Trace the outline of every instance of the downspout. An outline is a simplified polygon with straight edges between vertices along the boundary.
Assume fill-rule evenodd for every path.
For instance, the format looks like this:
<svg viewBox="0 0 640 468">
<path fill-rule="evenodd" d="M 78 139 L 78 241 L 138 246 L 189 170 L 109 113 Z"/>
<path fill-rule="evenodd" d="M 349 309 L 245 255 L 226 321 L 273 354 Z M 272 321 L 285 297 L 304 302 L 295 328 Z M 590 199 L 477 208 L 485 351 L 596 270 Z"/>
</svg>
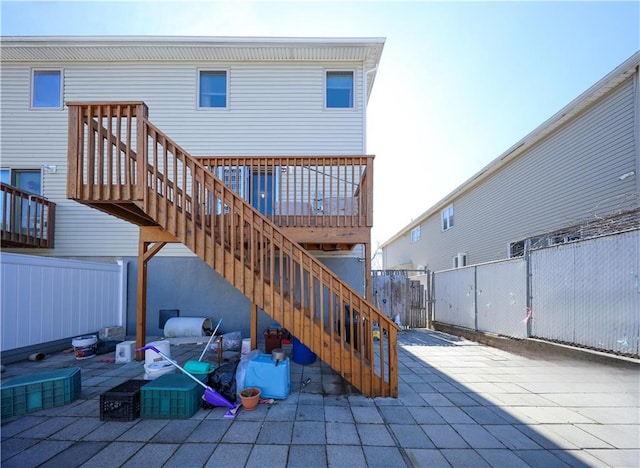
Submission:
<svg viewBox="0 0 640 468">
<path fill-rule="evenodd" d="M 369 234 L 368 247 L 366 243 L 363 247 L 365 258 L 364 297 L 371 301 L 373 300 L 372 293 L 372 285 L 371 270 L 372 258 L 371 258 L 373 251 L 372 246 L 371 237 Z M 363 78 L 362 101 L 363 127 L 362 135 L 363 135 L 362 155 L 367 153 L 366 145 L 367 105 L 368 74 L 377 71 L 377 66 L 367 71 L 364 62 L 363 65 Z"/>
<path fill-rule="evenodd" d="M 636 189 L 636 193 L 640 193 L 640 75 L 640 66 L 637 66 L 633 77 L 634 83 L 634 124 L 635 158 L 635 169 Z"/>
<path fill-rule="evenodd" d="M 376 71 L 378 67 L 377 66 L 367 71 L 363 63 L 363 88 L 362 95 L 363 117 L 363 143 L 362 150 L 363 154 L 367 153 L 366 145 L 366 141 L 367 109 L 367 100 L 368 78 L 369 74 Z"/>
</svg>

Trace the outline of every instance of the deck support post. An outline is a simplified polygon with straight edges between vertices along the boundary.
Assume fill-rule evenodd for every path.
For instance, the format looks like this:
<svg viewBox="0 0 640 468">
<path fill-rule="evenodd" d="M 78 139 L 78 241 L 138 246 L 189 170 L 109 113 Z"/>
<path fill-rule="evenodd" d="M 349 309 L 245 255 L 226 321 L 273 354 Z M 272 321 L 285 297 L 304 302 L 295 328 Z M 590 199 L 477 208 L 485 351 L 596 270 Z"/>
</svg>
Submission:
<svg viewBox="0 0 640 468">
<path fill-rule="evenodd" d="M 143 347 L 146 343 L 147 284 L 148 271 L 147 266 L 148 261 L 152 258 L 168 243 L 180 242 L 177 239 L 161 229 L 157 227 L 147 227 L 141 226 L 139 232 L 138 255 L 137 293 L 136 308 L 136 348 Z M 136 351 L 136 360 L 143 360 L 144 356 L 142 351 Z"/>
</svg>

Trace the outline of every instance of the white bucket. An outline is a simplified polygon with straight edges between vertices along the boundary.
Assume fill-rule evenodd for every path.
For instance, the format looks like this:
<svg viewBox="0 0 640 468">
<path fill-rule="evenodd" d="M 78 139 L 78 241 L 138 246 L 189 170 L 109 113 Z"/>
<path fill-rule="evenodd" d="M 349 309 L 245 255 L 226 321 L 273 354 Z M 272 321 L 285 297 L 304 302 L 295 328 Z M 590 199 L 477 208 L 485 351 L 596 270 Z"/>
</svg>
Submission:
<svg viewBox="0 0 640 468">
<path fill-rule="evenodd" d="M 162 356 L 151 349 L 147 349 L 145 352 L 145 367 L 151 364 L 165 361 L 166 362 Z M 167 339 L 162 341 L 158 341 L 152 342 L 147 344 L 147 346 L 153 346 L 161 352 L 171 358 L 170 349 L 170 343 Z"/>
<path fill-rule="evenodd" d="M 172 317 L 165 323 L 164 330 L 164 336 L 168 338 L 187 337 L 195 337 L 206 336 L 206 331 L 212 330 L 212 324 L 211 319 L 203 317 Z"/>
<path fill-rule="evenodd" d="M 80 360 L 85 359 L 92 357 L 96 355 L 97 347 L 97 339 L 96 335 L 90 335 L 88 336 L 83 336 L 72 339 L 72 345 L 74 349 L 76 359 Z"/>
<path fill-rule="evenodd" d="M 241 352 L 241 356 L 246 356 L 251 350 L 251 338 L 244 338 L 242 341 Z"/>
<path fill-rule="evenodd" d="M 148 365 L 146 363 L 144 366 L 145 371 L 144 380 L 153 380 L 162 375 L 166 374 L 175 373 L 176 369 L 174 366 L 166 361 L 162 362 L 152 363 Z"/>
</svg>

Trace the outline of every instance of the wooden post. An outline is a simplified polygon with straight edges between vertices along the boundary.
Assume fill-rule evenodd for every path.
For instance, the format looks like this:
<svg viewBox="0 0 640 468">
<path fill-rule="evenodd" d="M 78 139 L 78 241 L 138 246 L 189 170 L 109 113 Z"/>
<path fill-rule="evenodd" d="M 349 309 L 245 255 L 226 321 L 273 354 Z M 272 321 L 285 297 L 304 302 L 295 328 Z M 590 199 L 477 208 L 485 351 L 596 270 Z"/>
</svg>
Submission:
<svg viewBox="0 0 640 468">
<path fill-rule="evenodd" d="M 372 291 L 371 264 L 372 266 L 371 251 L 371 246 L 370 242 L 364 244 L 364 251 L 365 273 L 365 298 L 369 301 L 373 303 Z"/>
<path fill-rule="evenodd" d="M 256 303 L 252 303 L 251 308 L 250 326 L 251 344 L 251 348 L 252 350 L 257 348 L 257 339 L 258 317 L 258 307 Z"/>
<path fill-rule="evenodd" d="M 140 236 L 138 251 L 137 295 L 136 310 L 136 348 L 140 348 L 145 345 L 146 337 L 146 307 L 147 285 L 147 265 L 144 256 L 148 243 L 144 242 Z M 143 360 L 143 351 L 136 351 L 136 358 L 138 361 Z"/>
<path fill-rule="evenodd" d="M 145 346 L 146 336 L 146 318 L 147 278 L 148 274 L 147 265 L 148 261 L 152 258 L 168 243 L 178 242 L 176 238 L 160 228 L 152 226 L 148 227 L 141 226 L 139 232 L 138 263 L 137 290 L 136 315 L 136 347 L 139 348 Z M 136 353 L 136 360 L 143 360 L 143 353 L 140 351 Z"/>
</svg>

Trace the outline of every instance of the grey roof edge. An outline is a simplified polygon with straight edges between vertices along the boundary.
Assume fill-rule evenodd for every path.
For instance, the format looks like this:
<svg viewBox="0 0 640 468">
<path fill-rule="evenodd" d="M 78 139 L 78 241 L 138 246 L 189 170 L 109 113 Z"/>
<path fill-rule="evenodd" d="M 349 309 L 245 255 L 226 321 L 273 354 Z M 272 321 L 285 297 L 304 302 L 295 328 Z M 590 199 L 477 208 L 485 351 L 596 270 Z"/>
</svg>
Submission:
<svg viewBox="0 0 640 468">
<path fill-rule="evenodd" d="M 0 48 L 4 48 L 6 53 L 0 54 L 0 59 L 5 62 L 49 61 L 56 50 L 65 52 L 58 52 L 65 61 L 78 61 L 103 60 L 103 53 L 99 52 L 111 48 L 136 48 L 153 52 L 153 58 L 147 55 L 143 60 L 185 60 L 179 51 L 187 48 L 196 49 L 240 49 L 249 48 L 264 49 L 285 47 L 317 50 L 330 48 L 345 49 L 362 48 L 362 55 L 350 58 L 362 62 L 366 71 L 370 71 L 371 75 L 367 82 L 367 100 L 370 96 L 386 39 L 382 37 L 246 37 L 187 36 L 0 36 Z M 81 57 L 70 58 L 69 50 L 82 49 L 93 49 L 93 53 Z M 307 61 L 311 59 L 288 57 L 290 61 Z M 33 54 L 39 47 L 42 52 L 37 60 Z M 122 59 L 129 61 L 133 59 L 130 55 L 122 54 Z M 244 61 L 247 57 L 237 57 L 234 59 Z M 336 55 L 335 60 L 345 59 Z"/>
<path fill-rule="evenodd" d="M 413 220 L 387 240 L 382 243 L 379 248 L 384 248 L 416 227 L 429 217 L 451 203 L 459 196 L 474 187 L 501 167 L 519 157 L 527 150 L 539 142 L 544 138 L 574 118 L 597 101 L 602 96 L 632 75 L 640 65 L 640 51 L 636 51 L 634 54 L 548 119 L 460 185 Z"/>
</svg>

